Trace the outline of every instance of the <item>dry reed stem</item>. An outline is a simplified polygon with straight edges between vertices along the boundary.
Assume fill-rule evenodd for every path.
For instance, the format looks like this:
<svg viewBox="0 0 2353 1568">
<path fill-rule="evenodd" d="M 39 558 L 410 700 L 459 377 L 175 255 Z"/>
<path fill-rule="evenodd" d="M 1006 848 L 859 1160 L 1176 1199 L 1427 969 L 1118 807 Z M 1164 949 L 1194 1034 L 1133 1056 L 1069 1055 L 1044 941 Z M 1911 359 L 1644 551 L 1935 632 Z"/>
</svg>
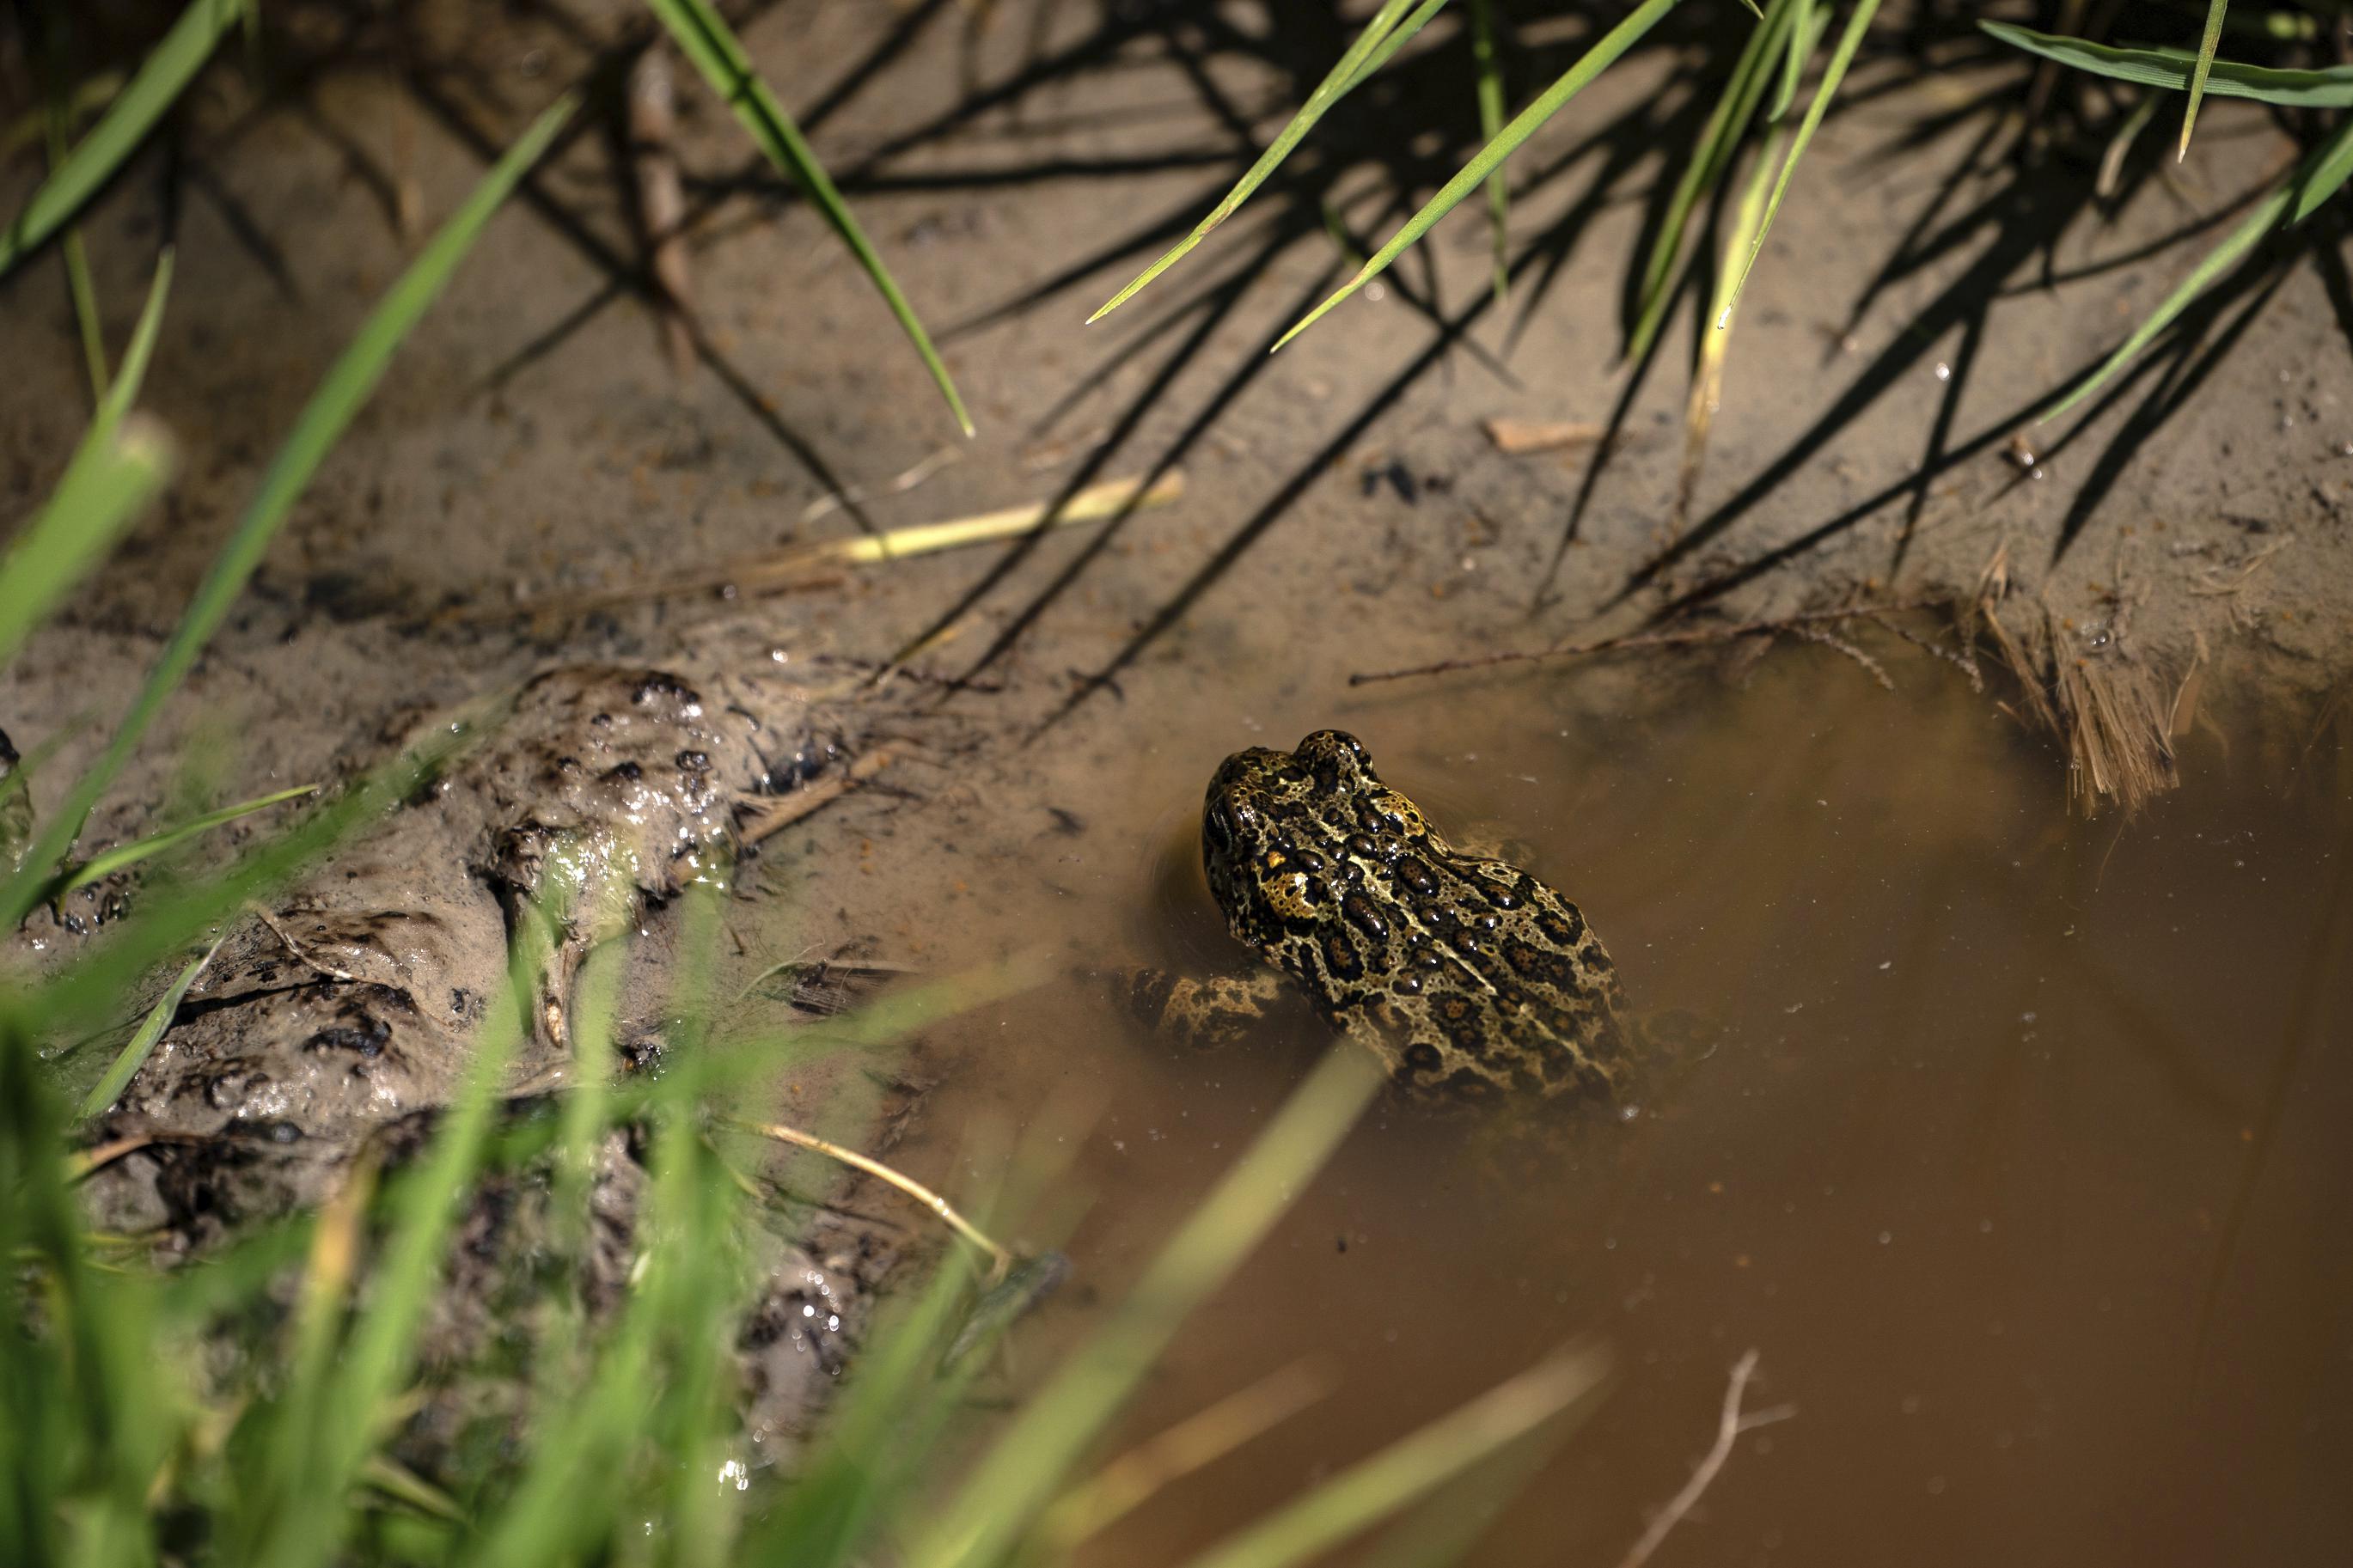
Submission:
<svg viewBox="0 0 2353 1568">
<path fill-rule="evenodd" d="M 844 772 L 817 780 L 782 796 L 742 796 L 739 833 L 744 844 L 757 844 L 788 826 L 801 820 L 887 767 L 895 758 L 888 749 L 876 749 L 858 758 Z"/>
<path fill-rule="evenodd" d="M 1483 421 L 1483 430 L 1498 451 L 1510 456 L 1531 455 L 1599 442 L 1607 434 L 1607 426 L 1596 422 L 1529 420 L 1498 417 Z"/>
<path fill-rule="evenodd" d="M 972 1225 L 941 1194 L 881 1162 L 786 1124 L 754 1122 L 728 1118 L 727 1124 L 754 1134 L 815 1152 L 874 1177 L 901 1191 L 932 1211 L 955 1233 L 990 1256 L 992 1264 L 987 1281 L 993 1284 L 1003 1279 L 1014 1263 L 1014 1255 Z"/>
<path fill-rule="evenodd" d="M 1075 492 L 1058 507 L 1042 501 L 950 520 L 793 547 L 616 587 L 555 595 L 504 605 L 463 606 L 444 618 L 464 622 L 569 616 L 693 594 L 729 591 L 745 595 L 786 592 L 828 586 L 839 582 L 832 569 L 877 564 L 1096 521 L 1172 503 L 1185 492 L 1182 470 L 1170 469 L 1147 484 L 1134 478 L 1101 482 Z"/>
<path fill-rule="evenodd" d="M 1795 1406 L 1787 1404 L 1744 1415 L 1740 1408 L 1746 1387 L 1757 1367 L 1760 1352 L 1753 1347 L 1745 1352 L 1730 1373 L 1715 1441 L 1683 1487 L 1652 1520 L 1651 1525 L 1621 1561 L 1618 1568 L 1641 1568 L 1677 1523 L 1689 1513 L 1728 1459 L 1736 1438 L 1744 1433 L 1795 1415 Z"/>
</svg>

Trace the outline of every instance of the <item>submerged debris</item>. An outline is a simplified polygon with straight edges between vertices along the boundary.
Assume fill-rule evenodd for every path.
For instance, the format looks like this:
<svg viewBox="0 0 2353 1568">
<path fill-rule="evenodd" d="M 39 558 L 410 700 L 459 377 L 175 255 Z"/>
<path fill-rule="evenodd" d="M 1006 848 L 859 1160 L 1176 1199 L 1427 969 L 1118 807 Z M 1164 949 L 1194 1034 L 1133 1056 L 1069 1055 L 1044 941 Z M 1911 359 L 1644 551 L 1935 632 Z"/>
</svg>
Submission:
<svg viewBox="0 0 2353 1568">
<path fill-rule="evenodd" d="M 2172 741 L 2183 690 L 2197 673 L 2196 667 L 2165 696 L 2168 683 L 2158 671 L 2133 655 L 2112 627 L 2105 625 L 2078 635 L 2067 627 L 2039 595 L 2011 624 L 2003 607 L 2012 593 L 2005 546 L 1997 550 L 1957 616 L 1966 649 L 1971 649 L 1980 629 L 2020 685 L 2023 711 L 2011 710 L 2021 721 L 2053 735 L 2067 748 L 2069 800 L 2089 816 L 2109 801 L 2130 812 L 2179 783 Z"/>
</svg>

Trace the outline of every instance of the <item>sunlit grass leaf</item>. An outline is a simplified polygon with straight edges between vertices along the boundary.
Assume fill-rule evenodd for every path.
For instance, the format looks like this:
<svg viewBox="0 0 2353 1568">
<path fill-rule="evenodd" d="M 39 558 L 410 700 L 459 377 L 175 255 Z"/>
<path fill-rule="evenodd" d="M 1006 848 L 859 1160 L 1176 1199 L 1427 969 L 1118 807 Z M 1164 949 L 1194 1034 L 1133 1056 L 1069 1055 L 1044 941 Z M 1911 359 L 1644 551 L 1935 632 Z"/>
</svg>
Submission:
<svg viewBox="0 0 2353 1568">
<path fill-rule="evenodd" d="M 89 134 L 51 171 L 0 238 L 0 277 L 8 272 L 81 209 L 138 146 L 159 118 L 180 96 L 220 38 L 246 9 L 249 0 L 191 0 L 183 14 Z"/>
<path fill-rule="evenodd" d="M 1644 35 L 1678 2 L 1674 0 L 1645 0 L 1494 137 L 1420 209 L 1347 282 L 1287 331 L 1272 347 L 1279 349 L 1369 282 L 1504 163 L 1531 135 Z"/>
<path fill-rule="evenodd" d="M 1745 288 L 1792 176 L 1837 91 L 1877 9 L 1879 0 L 1858 0 L 1778 174 L 1754 238 L 1715 325 L 1719 329 Z"/>
<path fill-rule="evenodd" d="M 1071 1467 L 1148 1371 L 1184 1318 L 1224 1279 L 1272 1226 L 1342 1141 L 1384 1080 L 1368 1055 L 1345 1047 L 1331 1053 L 1269 1123 L 1253 1145 L 1168 1242 L 1129 1296 L 1024 1406 L 944 1508 L 916 1529 L 903 1561 L 912 1568 L 956 1568 L 997 1563 L 1057 1491 Z"/>
<path fill-rule="evenodd" d="M 348 1513 L 348 1492 L 362 1477 L 393 1413 L 390 1402 L 413 1363 L 418 1323 L 440 1279 L 447 1239 L 482 1160 L 506 1068 L 522 1043 L 520 998 L 536 994 L 539 976 L 518 942 L 505 984 L 486 1009 L 466 1074 L 429 1146 L 393 1195 L 393 1219 L 370 1272 L 370 1286 L 345 1334 L 339 1334 L 357 1229 L 329 1252 L 313 1246 L 313 1273 L 323 1258 L 332 1259 L 327 1280 L 298 1313 L 294 1373 L 274 1413 L 280 1425 L 261 1451 L 271 1455 L 268 1490 L 249 1500 L 237 1555 L 263 1568 L 292 1568 L 332 1560 Z M 339 1215 L 332 1203 L 319 1223 L 324 1235 Z M 366 1168 L 361 1165 L 346 1180 L 365 1186 Z"/>
<path fill-rule="evenodd" d="M 730 106 L 773 166 L 800 186 L 860 262 L 928 368 L 964 434 L 974 434 L 972 420 L 926 331 L 796 124 L 754 68 L 740 41 L 708 0 L 649 0 L 649 5 L 712 88 Z"/>
<path fill-rule="evenodd" d="M 1215 207 L 1184 237 L 1087 318 L 1090 324 L 1120 306 L 1173 265 L 1238 209 L 1280 165 L 1325 112 L 1377 67 L 1376 53 L 1399 25 L 1414 0 L 1386 0 L 1292 119 Z M 1424 5 L 1424 19 L 1444 1 Z"/>
<path fill-rule="evenodd" d="M 1752 30 L 1671 195 L 1644 269 L 1635 325 L 1629 338 L 1625 357 L 1640 361 L 1654 342 L 1674 292 L 1672 285 L 1691 214 L 1722 177 L 1748 127 L 1773 69 L 1775 51 L 1782 39 L 1795 36 L 1795 27 L 1806 7 L 1802 0 L 1775 0 L 1762 25 Z"/>
<path fill-rule="evenodd" d="M 168 473 L 172 451 L 161 426 L 145 426 L 128 440 L 120 436 L 120 425 L 140 388 L 153 352 L 172 275 L 174 253 L 167 247 L 160 256 L 149 295 L 121 366 L 48 504 L 23 528 L 0 563 L 0 668 L 11 661 L 32 628 L 44 620 L 65 593 L 101 559 Z"/>
<path fill-rule="evenodd" d="M 127 760 L 227 614 L 310 479 L 374 390 L 398 346 L 440 292 L 490 217 L 573 112 L 576 100 L 569 95 L 543 113 L 507 152 L 380 301 L 315 391 L 269 466 L 251 503 L 211 566 L 107 750 L 60 803 L 14 879 L 0 892 L 0 923 L 15 924 L 38 902 L 40 889 L 79 830 L 93 805 Z"/>
<path fill-rule="evenodd" d="M 1482 139 L 1492 142 L 1504 125 L 1504 95 L 1496 48 L 1491 0 L 1471 0 L 1472 37 Z M 1500 306 L 1508 294 L 1508 178 L 1500 164 L 1486 183 L 1490 214 L 1493 284 L 1495 300 Z"/>
<path fill-rule="evenodd" d="M 2177 319 L 2190 303 L 2273 228 L 2300 220 L 2342 187 L 2353 172 L 2353 119 L 2348 119 L 2278 186 L 2264 195 L 2232 231 L 2223 238 L 2088 378 L 2041 412 L 2037 419 L 2055 417 L 2089 395 Z"/>
<path fill-rule="evenodd" d="M 86 439 L 48 502 L 0 566 L 0 666 L 11 658 L 31 629 L 107 552 L 166 481 L 174 462 L 174 445 L 161 425 L 143 417 L 111 425 L 95 443 Z M 54 863 L 55 849 L 37 861 L 41 841 L 37 838 L 16 877 L 36 887 L 37 867 Z"/>
<path fill-rule="evenodd" d="M 2188 90 L 2176 161 L 2185 159 L 2200 102 L 2205 92 L 2227 9 L 2228 0 L 2211 0 Z"/>
<path fill-rule="evenodd" d="M 1518 1440 L 1598 1390 L 1607 1376 L 1609 1359 L 1604 1352 L 1588 1348 L 1558 1354 L 1390 1445 L 1276 1510 L 1193 1560 L 1192 1568 L 1280 1568 L 1314 1560 Z"/>
<path fill-rule="evenodd" d="M 1786 48 L 1781 71 L 1767 118 L 1777 121 L 1786 115 L 1801 83 L 1805 67 L 1829 21 L 1828 12 L 1812 0 L 1791 0 L 1792 24 L 1785 36 Z"/>
<path fill-rule="evenodd" d="M 142 1019 L 139 1026 L 80 1106 L 80 1116 L 87 1118 L 98 1115 L 112 1104 L 129 1084 L 170 1025 L 186 994 L 217 951 L 217 941 L 185 965 L 164 994 Z"/>
<path fill-rule="evenodd" d="M 315 794 L 319 785 L 303 785 L 226 806 L 123 845 L 113 847 L 66 869 L 44 894 L 43 902 L 51 902 L 77 889 L 166 851 L 227 823 L 280 804 Z"/>
<path fill-rule="evenodd" d="M 2353 171 L 2353 121 L 2339 130 L 2310 157 L 2292 185 L 2295 193 L 2286 220 L 2290 225 L 2300 224 L 2322 204 L 2343 188 Z"/>
<path fill-rule="evenodd" d="M 1733 273 L 1728 264 L 1719 270 L 1707 317 L 1715 326 L 1702 334 L 1686 407 L 1684 449 L 1679 471 L 1672 527 L 1678 536 L 1690 512 L 1715 412 L 1720 405 L 1725 368 L 1734 316 Z M 1767 132 L 1754 169 L 1735 206 L 1732 226 L 1724 242 L 1726 260 L 1745 253 L 1761 222 L 1767 176 L 1788 133 L 1787 125 L 1776 124 Z"/>
<path fill-rule="evenodd" d="M 2025 51 L 2094 75 L 2179 91 L 2200 84 L 2199 61 L 2182 51 L 2115 47 L 2068 37 L 2046 34 L 2003 22 L 1982 20 L 1978 25 L 1991 37 Z M 2249 99 L 2283 107 L 2353 108 L 2353 66 L 2309 69 L 2280 69 L 2211 59 L 2201 90 L 2214 95 Z"/>
</svg>

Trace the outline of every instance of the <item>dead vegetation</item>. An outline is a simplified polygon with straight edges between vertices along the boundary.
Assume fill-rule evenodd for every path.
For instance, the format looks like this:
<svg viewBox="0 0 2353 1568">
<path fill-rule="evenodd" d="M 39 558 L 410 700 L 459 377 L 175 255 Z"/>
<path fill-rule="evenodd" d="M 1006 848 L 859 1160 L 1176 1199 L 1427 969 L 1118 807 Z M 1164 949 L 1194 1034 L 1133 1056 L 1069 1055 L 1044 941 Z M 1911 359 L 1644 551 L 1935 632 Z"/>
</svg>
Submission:
<svg viewBox="0 0 2353 1568">
<path fill-rule="evenodd" d="M 1883 659 L 1856 641 L 1858 628 L 1874 627 L 1955 666 L 1978 692 L 1986 689 L 1979 649 L 1986 649 L 2016 684 L 2016 694 L 1997 703 L 2026 728 L 2052 736 L 2065 750 L 2069 802 L 2088 816 L 2111 805 L 2129 815 L 2178 783 L 2174 740 L 2194 721 L 2207 662 L 2202 640 L 2188 668 L 2175 677 L 2137 648 L 2128 637 L 2131 599 L 2119 589 L 2108 591 L 2105 617 L 2086 624 L 2059 612 L 2042 593 L 2025 594 L 2011 579 L 2006 544 L 1995 551 L 1969 594 L 1892 599 L 1853 593 L 1833 604 L 1750 620 L 1672 624 L 1621 635 L 1457 658 L 1415 667 L 1353 674 L 1353 685 L 1655 649 L 1740 646 L 1750 662 L 1784 637 L 1825 647 L 1857 664 L 1885 691 L 1897 687 Z M 1954 647 L 1905 624 L 1929 613 L 1948 616 L 1958 645 Z"/>
</svg>

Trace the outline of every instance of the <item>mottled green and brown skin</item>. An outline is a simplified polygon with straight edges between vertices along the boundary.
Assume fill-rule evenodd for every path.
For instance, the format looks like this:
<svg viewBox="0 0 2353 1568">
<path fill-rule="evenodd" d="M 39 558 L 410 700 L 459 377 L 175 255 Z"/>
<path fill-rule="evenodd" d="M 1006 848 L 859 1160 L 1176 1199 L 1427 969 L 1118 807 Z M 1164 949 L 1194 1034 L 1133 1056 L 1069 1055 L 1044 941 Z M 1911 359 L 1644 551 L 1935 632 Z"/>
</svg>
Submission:
<svg viewBox="0 0 2353 1568">
<path fill-rule="evenodd" d="M 1291 753 L 1257 747 L 1228 757 L 1209 784 L 1203 812 L 1203 851 L 1209 886 L 1233 935 L 1293 980 L 1326 1020 L 1378 1054 L 1400 1086 L 1416 1092 L 1479 1099 L 1512 1094 L 1617 1096 L 1630 1064 L 1621 992 L 1610 958 L 1576 906 L 1525 868 L 1455 849 L 1407 797 L 1380 782 L 1359 742 L 1335 730 L 1311 733 Z M 1198 1035 L 1219 1032 L 1215 1016 L 1244 1010 L 1253 988 L 1232 981 L 1180 986 L 1165 1000 L 1166 1020 Z"/>
</svg>

